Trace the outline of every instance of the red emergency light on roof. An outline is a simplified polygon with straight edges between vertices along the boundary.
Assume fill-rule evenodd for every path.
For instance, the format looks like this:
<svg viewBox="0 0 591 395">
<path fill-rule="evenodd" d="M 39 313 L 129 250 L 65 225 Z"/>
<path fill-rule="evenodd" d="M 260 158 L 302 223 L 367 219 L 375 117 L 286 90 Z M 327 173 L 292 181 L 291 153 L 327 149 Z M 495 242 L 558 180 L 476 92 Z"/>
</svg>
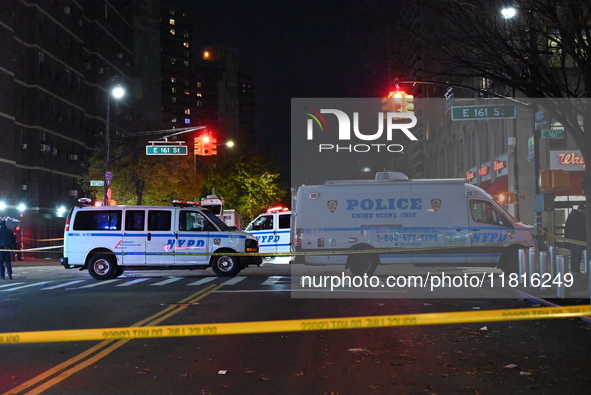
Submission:
<svg viewBox="0 0 591 395">
<path fill-rule="evenodd" d="M 268 208 L 267 213 L 279 212 L 284 211 L 289 211 L 289 209 L 281 206 L 277 206 L 277 207 Z"/>
<path fill-rule="evenodd" d="M 172 205 L 174 206 L 191 207 L 195 207 L 200 206 L 200 202 L 181 200 L 173 200 Z"/>
</svg>

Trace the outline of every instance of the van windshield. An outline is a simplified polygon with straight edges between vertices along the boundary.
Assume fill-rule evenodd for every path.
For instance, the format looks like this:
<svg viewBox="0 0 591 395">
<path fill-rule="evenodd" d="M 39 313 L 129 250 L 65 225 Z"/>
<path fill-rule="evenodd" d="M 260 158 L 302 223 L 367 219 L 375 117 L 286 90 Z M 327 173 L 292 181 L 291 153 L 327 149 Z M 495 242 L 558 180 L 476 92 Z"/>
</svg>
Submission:
<svg viewBox="0 0 591 395">
<path fill-rule="evenodd" d="M 202 210 L 202 213 L 210 220 L 222 231 L 228 231 L 230 227 L 226 224 L 209 210 Z"/>
</svg>

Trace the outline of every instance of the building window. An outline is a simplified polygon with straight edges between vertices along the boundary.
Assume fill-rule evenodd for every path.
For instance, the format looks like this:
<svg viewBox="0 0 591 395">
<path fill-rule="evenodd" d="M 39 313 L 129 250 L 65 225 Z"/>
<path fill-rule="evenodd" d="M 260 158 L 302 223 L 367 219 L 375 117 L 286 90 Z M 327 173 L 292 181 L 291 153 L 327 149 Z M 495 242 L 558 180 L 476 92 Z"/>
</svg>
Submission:
<svg viewBox="0 0 591 395">
<path fill-rule="evenodd" d="M 174 118 L 173 117 L 171 121 L 173 122 L 171 123 L 176 123 L 177 122 L 177 118 L 175 117 Z"/>
<path fill-rule="evenodd" d="M 187 95 L 191 94 L 190 93 L 190 91 L 188 90 L 184 90 L 184 94 Z"/>
<path fill-rule="evenodd" d="M 202 97 L 202 93 L 201 92 L 197 92 L 196 96 L 198 97 Z"/>
<path fill-rule="evenodd" d="M 184 85 L 186 86 L 190 86 L 190 80 L 184 80 Z"/>
<path fill-rule="evenodd" d="M 185 124 L 190 124 L 191 122 L 190 118 L 185 118 Z"/>
<path fill-rule="evenodd" d="M 184 32 L 183 35 L 184 38 L 189 38 L 189 33 L 188 32 Z"/>
<path fill-rule="evenodd" d="M 203 106 L 203 102 L 201 101 L 197 101 L 196 105 L 198 106 L 196 107 L 202 107 Z"/>
<path fill-rule="evenodd" d="M 172 77 L 170 79 L 171 84 L 172 83 L 176 83 L 176 78 Z"/>
<path fill-rule="evenodd" d="M 176 97 L 171 97 L 171 101 L 172 103 L 176 103 L 177 99 L 176 101 Z"/>
<path fill-rule="evenodd" d="M 184 66 L 187 67 L 189 67 L 189 61 L 185 60 L 184 62 Z"/>
<path fill-rule="evenodd" d="M 196 85 L 197 88 L 201 88 L 202 87 L 202 83 L 201 82 L 197 82 Z"/>
<path fill-rule="evenodd" d="M 171 25 L 175 25 L 175 19 L 169 19 L 169 24 Z"/>
<path fill-rule="evenodd" d="M 190 115 L 190 109 L 185 109 L 184 111 L 185 115 Z"/>
<path fill-rule="evenodd" d="M 183 45 L 185 48 L 189 48 L 190 46 L 191 45 L 187 42 L 184 42 Z"/>
<path fill-rule="evenodd" d="M 176 30 L 174 29 L 170 29 L 170 34 L 172 35 L 176 35 Z"/>
<path fill-rule="evenodd" d="M 171 58 L 171 64 L 176 64 L 176 58 Z"/>
<path fill-rule="evenodd" d="M 176 88 L 174 87 L 171 88 L 171 93 L 176 93 Z"/>
</svg>

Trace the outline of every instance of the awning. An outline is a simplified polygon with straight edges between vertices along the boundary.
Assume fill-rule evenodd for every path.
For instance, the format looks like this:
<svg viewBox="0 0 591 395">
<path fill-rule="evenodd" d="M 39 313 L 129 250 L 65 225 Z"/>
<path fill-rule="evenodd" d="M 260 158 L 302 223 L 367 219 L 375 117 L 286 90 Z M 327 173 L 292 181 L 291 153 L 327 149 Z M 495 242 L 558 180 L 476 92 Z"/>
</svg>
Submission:
<svg viewBox="0 0 591 395">
<path fill-rule="evenodd" d="M 488 193 L 494 197 L 494 196 L 499 194 L 503 192 L 507 192 L 508 190 L 508 176 L 500 176 L 502 177 L 498 177 L 486 188 L 485 189 Z"/>
</svg>

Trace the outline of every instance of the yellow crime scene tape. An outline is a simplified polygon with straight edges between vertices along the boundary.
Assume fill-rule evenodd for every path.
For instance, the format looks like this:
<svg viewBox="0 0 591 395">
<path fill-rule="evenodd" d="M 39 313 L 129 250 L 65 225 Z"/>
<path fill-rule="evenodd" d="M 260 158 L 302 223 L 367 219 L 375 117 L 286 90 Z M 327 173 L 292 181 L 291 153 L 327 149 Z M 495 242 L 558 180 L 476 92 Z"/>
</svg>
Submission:
<svg viewBox="0 0 591 395">
<path fill-rule="evenodd" d="M 269 333 L 378 328 L 408 326 L 454 324 L 545 319 L 570 318 L 591 315 L 591 305 L 580 305 L 563 307 L 542 307 L 536 308 L 434 313 L 326 318 L 267 321 L 155 326 L 64 330 L 0 333 L 0 344 L 11 344 L 53 342 L 88 341 L 180 337 Z"/>
</svg>

